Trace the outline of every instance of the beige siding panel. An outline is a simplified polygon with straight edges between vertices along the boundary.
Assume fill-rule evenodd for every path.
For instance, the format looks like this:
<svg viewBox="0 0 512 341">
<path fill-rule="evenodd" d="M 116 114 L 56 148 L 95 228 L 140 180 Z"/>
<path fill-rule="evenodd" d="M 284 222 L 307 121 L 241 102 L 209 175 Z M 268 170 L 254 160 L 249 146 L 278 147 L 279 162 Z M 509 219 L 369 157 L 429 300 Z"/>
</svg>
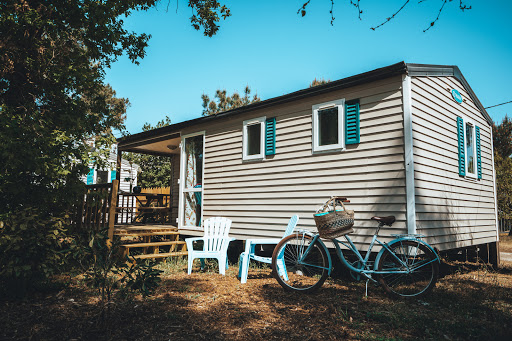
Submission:
<svg viewBox="0 0 512 341">
<path fill-rule="evenodd" d="M 435 174 L 419 171 L 415 171 L 415 180 L 419 185 L 415 188 L 420 188 L 421 186 L 426 187 L 425 183 L 431 183 L 436 185 L 430 185 L 429 188 L 433 188 L 439 190 L 444 190 L 457 191 L 460 193 L 476 193 L 471 191 L 474 190 L 479 192 L 479 191 L 492 193 L 494 196 L 494 191 L 492 186 L 490 187 L 486 184 L 484 187 L 482 184 L 482 180 L 478 181 L 481 187 L 471 185 L 471 182 L 478 182 L 474 180 L 460 181 L 460 179 L 444 177 L 441 175 L 433 175 Z"/>
<path fill-rule="evenodd" d="M 416 154 L 415 163 L 417 159 L 418 164 L 429 166 L 445 172 L 456 173 L 458 174 L 458 165 L 453 166 L 453 162 L 448 162 L 447 158 L 437 157 L 437 158 L 442 160 L 440 161 L 436 160 L 436 158 L 428 158 L 423 156 L 419 154 Z M 482 161 L 482 172 L 489 171 L 489 174 L 492 174 L 492 167 L 485 167 L 485 165 Z M 487 179 L 483 179 L 482 181 L 484 184 Z"/>
<path fill-rule="evenodd" d="M 493 202 L 494 196 L 492 191 L 460 187 L 456 186 L 452 186 L 429 181 L 417 180 L 416 183 L 416 191 L 422 191 L 417 195 L 420 196 L 430 197 L 428 196 L 436 197 L 461 200 L 464 198 L 468 200 L 475 201 L 475 197 L 483 201 Z"/>
<path fill-rule="evenodd" d="M 374 195 L 380 195 L 385 193 L 386 195 L 403 194 L 404 189 L 404 185 L 401 179 L 367 179 L 358 182 L 348 181 L 344 183 L 340 182 L 325 182 L 289 184 L 279 184 L 272 186 L 251 186 L 249 192 L 246 186 L 242 187 L 236 184 L 225 184 L 223 183 L 211 184 L 207 187 L 214 193 L 220 195 L 228 195 L 240 193 L 248 193 L 248 195 L 262 193 L 266 193 L 263 195 L 274 195 L 274 193 L 290 193 L 290 195 L 297 195 L 297 192 L 306 192 L 309 194 L 317 191 L 325 194 L 325 191 L 330 191 L 333 193 L 340 193 L 343 191 L 350 190 L 354 193 L 359 193 L 355 191 L 365 191 Z"/>
<path fill-rule="evenodd" d="M 381 127 L 383 129 L 377 130 L 372 130 L 361 134 L 361 138 L 363 138 L 369 143 L 375 142 L 380 143 L 385 140 L 400 139 L 403 137 L 403 130 L 399 127 L 395 126 Z M 207 148 L 206 153 L 208 153 L 209 157 L 215 160 L 224 158 L 228 159 L 234 155 L 242 155 L 242 144 L 241 140 L 242 138 L 240 135 L 240 142 L 227 146 L 221 149 L 217 148 L 212 150 Z M 278 142 L 276 144 L 276 153 L 278 152 L 282 153 L 299 151 L 311 149 L 311 133 L 309 128 L 308 132 L 309 136 L 295 140 L 297 143 L 292 145 L 284 146 Z"/>
<path fill-rule="evenodd" d="M 214 181 L 219 177 L 223 179 L 234 176 L 239 177 L 254 176 L 252 175 L 273 177 L 277 174 L 284 173 L 295 173 L 294 177 L 301 176 L 313 176 L 318 175 L 323 176 L 327 175 L 340 174 L 350 172 L 351 168 L 359 168 L 364 167 L 366 172 L 386 170 L 402 169 L 400 162 L 403 162 L 403 156 L 393 155 L 379 159 L 361 159 L 355 160 L 361 165 L 354 165 L 354 160 L 342 160 L 329 162 L 315 163 L 309 163 L 304 165 L 299 171 L 295 165 L 283 165 L 275 167 L 270 163 L 261 164 L 262 167 L 256 168 L 252 168 L 245 170 L 238 170 L 214 169 L 208 174 L 208 179 Z"/>
<path fill-rule="evenodd" d="M 431 175 L 434 175 L 442 177 L 446 177 L 446 182 L 448 183 L 455 183 L 465 187 L 472 188 L 482 185 L 489 186 L 491 191 L 493 186 L 492 179 L 492 175 L 490 174 L 484 178 L 484 175 L 481 180 L 475 180 L 471 178 L 465 179 L 459 177 L 458 172 L 456 173 L 449 172 L 439 169 L 418 163 L 415 166 L 415 171 Z M 453 180 L 452 182 L 449 180 Z"/>
<path fill-rule="evenodd" d="M 478 219 L 475 224 L 468 221 L 458 221 L 451 225 L 441 220 L 437 220 L 425 222 L 417 222 L 424 225 L 419 227 L 426 229 L 455 229 L 462 228 L 472 232 L 475 231 L 480 231 L 481 227 L 490 226 L 494 226 L 496 220 L 492 219 L 488 220 L 482 219 Z"/>
<path fill-rule="evenodd" d="M 418 232 L 427 235 L 428 241 L 441 249 L 461 247 L 496 241 L 496 234 L 493 178 L 491 133 L 489 125 L 458 81 L 452 77 L 414 77 L 412 81 L 413 125 L 417 223 Z M 456 116 L 471 118 L 480 127 L 481 135 L 482 168 L 483 176 L 481 180 L 461 178 L 458 173 L 458 154 Z M 453 88 L 458 89 L 465 101 L 460 105 L 453 100 L 450 92 Z"/>
<path fill-rule="evenodd" d="M 356 173 L 342 176 L 333 176 L 329 174 L 321 176 L 305 176 L 301 175 L 293 177 L 291 176 L 297 174 L 283 174 L 281 178 L 274 177 L 271 179 L 261 179 L 257 176 L 240 178 L 242 177 L 219 179 L 219 183 L 223 183 L 230 187 L 234 184 L 248 188 L 263 186 L 276 186 L 293 184 L 322 183 L 346 182 L 345 183 L 364 181 L 371 181 L 374 176 L 380 179 L 399 179 L 404 176 L 403 170 L 400 170 L 388 172 L 385 171 L 372 173 L 372 178 L 369 179 L 369 174 L 362 170 L 360 172 L 356 169 L 353 169 Z M 209 179 L 205 177 L 205 189 L 209 189 L 208 185 Z M 340 193 L 340 195 L 346 195 L 341 193 Z M 348 194 L 346 197 L 350 197 Z"/>
<path fill-rule="evenodd" d="M 272 159 L 268 158 L 265 160 L 257 162 L 242 162 L 240 153 L 240 158 L 229 159 L 224 156 L 206 160 L 205 167 L 213 169 L 221 167 L 235 167 L 232 169 L 239 169 L 242 164 L 249 169 L 252 167 L 258 168 L 267 163 L 271 163 L 275 165 L 289 164 L 295 162 L 299 159 L 304 163 L 328 162 L 333 159 L 333 154 L 318 154 L 312 155 L 311 150 L 311 145 L 308 150 L 298 150 L 294 152 L 283 153 L 281 148 L 279 155 L 275 155 Z M 353 160 L 375 157 L 380 155 L 403 154 L 403 143 L 402 139 L 387 140 L 385 144 L 377 142 L 371 143 L 367 142 L 364 146 L 358 146 L 354 148 L 350 145 L 348 150 L 338 154 L 340 159 Z M 241 154 L 241 146 L 240 151 Z"/>
<path fill-rule="evenodd" d="M 445 244 L 451 245 L 450 249 L 451 248 L 456 248 L 493 242 L 497 240 L 496 239 L 495 232 L 489 231 L 490 232 L 476 233 L 461 233 L 455 234 L 439 236 L 433 236 L 429 238 L 429 242 L 432 241 L 432 244 L 442 250 L 445 248 L 438 247 Z"/>
<path fill-rule="evenodd" d="M 280 167 L 284 165 L 288 165 L 292 162 L 296 162 L 297 159 L 301 159 L 304 164 L 323 163 L 327 163 L 333 161 L 333 154 L 318 154 L 311 158 L 311 152 L 298 152 L 293 153 L 281 154 L 277 157 L 259 162 L 248 162 L 244 163 L 240 160 L 231 160 L 207 162 L 205 164 L 206 168 L 213 172 L 220 169 L 227 171 L 238 170 L 243 163 L 247 170 L 265 167 L 271 168 L 274 167 Z M 403 155 L 403 146 L 399 145 L 397 146 L 391 145 L 389 146 L 384 146 L 378 149 L 363 149 L 349 150 L 338 154 L 339 156 L 334 158 L 337 160 L 350 160 L 355 163 L 357 160 L 378 157 L 382 155 Z"/>
<path fill-rule="evenodd" d="M 452 210 L 469 213 L 476 209 L 486 209 L 492 212 L 494 209 L 494 205 L 493 201 L 485 201 L 489 198 L 479 198 L 485 200 L 474 201 L 476 200 L 462 200 L 442 198 L 438 198 L 428 197 L 424 196 L 423 191 L 420 190 L 415 192 L 422 194 L 419 199 L 416 203 L 418 206 L 417 212 L 428 212 L 432 211 L 443 210 L 448 207 Z"/>
<path fill-rule="evenodd" d="M 255 189 L 248 193 L 247 191 L 235 192 L 231 190 L 224 190 L 223 193 L 211 194 L 207 196 L 208 200 L 226 200 L 227 197 L 231 200 L 254 199 L 260 199 L 277 198 L 281 199 L 301 198 L 297 196 L 304 193 L 303 189 L 294 191 L 290 190 L 271 191 L 264 189 Z M 354 186 L 351 190 L 352 195 L 357 197 L 378 196 L 387 196 L 387 202 L 393 202 L 393 200 L 399 200 L 399 202 L 403 202 L 403 196 L 405 193 L 405 188 L 398 187 L 393 189 L 394 193 L 390 193 L 390 189 L 386 187 L 375 187 L 363 189 L 359 186 Z M 307 198 L 316 199 L 319 205 L 320 205 L 325 197 L 325 190 L 335 190 L 334 185 L 323 189 L 311 188 L 307 193 Z M 346 187 L 336 186 L 338 191 L 342 189 L 348 190 L 349 188 Z"/>
<path fill-rule="evenodd" d="M 204 218 L 221 215 L 233 220 L 230 236 L 237 238 L 262 237 L 281 237 L 291 215 L 300 214 L 300 228 L 316 229 L 312 215 L 332 194 L 346 196 L 352 201 L 348 206 L 356 211 L 356 225 L 362 235 L 356 238 L 360 245 L 368 244 L 377 224 L 369 218 L 375 215 L 396 215 L 397 221 L 391 229 L 383 230 L 383 236 L 405 232 L 405 199 L 402 94 L 400 76 L 275 106 L 268 109 L 262 109 L 219 120 L 212 124 L 187 128 L 182 134 L 205 130 Z M 313 154 L 311 149 L 312 129 L 312 105 L 341 98 L 360 100 L 361 144 L 348 146 L 346 151 L 320 154 Z M 262 161 L 242 162 L 242 128 L 244 120 L 263 116 L 276 118 L 276 154 Z M 198 232 L 189 232 L 194 236 Z"/>
<path fill-rule="evenodd" d="M 472 102 L 469 95 L 460 84 L 457 80 L 453 81 L 458 85 L 449 86 L 443 79 L 445 77 L 418 77 L 414 83 L 415 86 L 414 91 L 420 94 L 422 90 L 429 94 L 423 97 L 432 99 L 431 106 L 436 107 L 441 105 L 442 110 L 436 109 L 437 112 L 442 112 L 449 113 L 453 115 L 464 115 L 476 121 L 481 125 L 488 125 L 488 124 L 483 116 L 473 103 L 469 104 L 468 103 Z M 451 88 L 456 88 L 460 92 L 464 99 L 463 103 L 459 104 L 452 100 L 451 93 Z"/>
</svg>

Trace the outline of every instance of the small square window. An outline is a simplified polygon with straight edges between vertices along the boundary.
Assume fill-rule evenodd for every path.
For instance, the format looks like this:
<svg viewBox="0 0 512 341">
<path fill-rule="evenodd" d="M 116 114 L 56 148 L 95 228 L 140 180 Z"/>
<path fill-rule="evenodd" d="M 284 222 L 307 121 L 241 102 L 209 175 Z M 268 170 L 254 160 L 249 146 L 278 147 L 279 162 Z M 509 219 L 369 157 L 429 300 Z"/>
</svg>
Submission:
<svg viewBox="0 0 512 341">
<path fill-rule="evenodd" d="M 243 122 L 243 160 L 261 160 L 265 158 L 264 147 L 265 140 L 263 134 L 265 130 L 265 117 L 248 120 Z"/>
<path fill-rule="evenodd" d="M 344 143 L 343 128 L 343 119 L 345 99 L 319 104 L 313 106 L 313 152 L 321 152 L 326 151 L 341 150 L 345 147 Z"/>
</svg>

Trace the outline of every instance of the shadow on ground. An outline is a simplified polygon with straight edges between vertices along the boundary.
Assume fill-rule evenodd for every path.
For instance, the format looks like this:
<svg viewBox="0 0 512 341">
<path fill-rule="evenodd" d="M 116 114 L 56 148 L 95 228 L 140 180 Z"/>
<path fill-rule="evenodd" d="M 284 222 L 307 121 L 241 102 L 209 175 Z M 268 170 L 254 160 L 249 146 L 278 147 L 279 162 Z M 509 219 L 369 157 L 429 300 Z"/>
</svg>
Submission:
<svg viewBox="0 0 512 341">
<path fill-rule="evenodd" d="M 450 340 L 485 339 L 504 340 L 512 334 L 512 267 L 498 272 L 490 272 L 475 265 L 450 264 L 431 295 L 422 300 L 392 300 L 385 295 L 382 289 L 370 285 L 368 298 L 364 296 L 366 284 L 342 279 L 329 279 L 319 291 L 310 295 L 285 292 L 270 275 L 270 269 L 251 269 L 247 284 L 242 285 L 236 277 L 238 269 L 232 266 L 225 277 L 213 272 L 195 272 L 189 277 L 184 271 L 166 276 L 157 294 L 149 299 L 118 300 L 108 308 L 99 309 L 94 293 L 76 284 L 69 289 L 43 296 L 35 296 L 23 301 L 0 302 L 0 339 L 69 340 L 291 340 L 380 339 L 412 339 Z"/>
</svg>

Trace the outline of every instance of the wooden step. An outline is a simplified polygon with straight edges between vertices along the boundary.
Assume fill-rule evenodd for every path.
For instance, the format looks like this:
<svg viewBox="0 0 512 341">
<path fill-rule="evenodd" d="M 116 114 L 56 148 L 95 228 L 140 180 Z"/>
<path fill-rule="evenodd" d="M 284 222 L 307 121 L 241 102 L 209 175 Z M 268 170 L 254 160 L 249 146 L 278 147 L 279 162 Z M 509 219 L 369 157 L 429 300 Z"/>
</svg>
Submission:
<svg viewBox="0 0 512 341">
<path fill-rule="evenodd" d="M 161 232 L 153 231 L 149 232 L 143 231 L 145 232 L 135 232 L 117 233 L 116 231 L 115 235 L 120 236 L 149 236 L 168 235 L 179 235 L 179 232 L 169 231 L 171 232 Z"/>
<path fill-rule="evenodd" d="M 154 242 L 140 243 L 126 244 L 120 245 L 125 248 L 145 247 L 157 246 L 176 245 L 184 245 L 187 243 L 184 241 L 164 241 L 162 242 Z"/>
<path fill-rule="evenodd" d="M 131 256 L 129 257 L 132 257 L 136 259 L 142 259 L 161 258 L 165 258 L 173 256 L 187 256 L 189 252 L 185 251 L 181 251 L 179 252 L 164 253 L 152 254 L 146 254 Z"/>
</svg>

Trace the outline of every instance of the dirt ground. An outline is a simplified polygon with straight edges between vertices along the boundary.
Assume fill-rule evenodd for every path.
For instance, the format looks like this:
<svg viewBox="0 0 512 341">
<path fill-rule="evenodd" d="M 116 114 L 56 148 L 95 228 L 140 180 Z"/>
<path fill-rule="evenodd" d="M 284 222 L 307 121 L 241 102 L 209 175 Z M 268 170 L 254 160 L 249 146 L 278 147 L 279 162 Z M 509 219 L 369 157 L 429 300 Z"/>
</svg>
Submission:
<svg viewBox="0 0 512 341">
<path fill-rule="evenodd" d="M 329 279 L 317 293 L 306 295 L 285 292 L 271 276 L 270 269 L 250 268 L 247 284 L 241 284 L 236 277 L 238 268 L 233 265 L 224 276 L 218 275 L 214 261 L 208 264 L 208 268 L 202 272 L 196 267 L 190 277 L 186 273 L 186 261 L 164 263 L 160 266 L 164 271 L 162 284 L 155 295 L 149 298 L 115 299 L 106 309 L 99 306 L 97 293 L 84 286 L 79 277 L 61 278 L 59 284 L 67 280 L 66 288 L 33 295 L 22 301 L 0 301 L 0 340 L 283 340 L 418 340 L 509 340 L 512 333 L 512 264 L 506 264 L 496 272 L 483 265 L 467 263 L 449 263 L 442 266 L 444 277 L 439 280 L 431 295 L 422 300 L 394 300 L 387 297 L 382 289 L 370 284 L 365 297 L 365 284 L 347 279 Z"/>
</svg>

